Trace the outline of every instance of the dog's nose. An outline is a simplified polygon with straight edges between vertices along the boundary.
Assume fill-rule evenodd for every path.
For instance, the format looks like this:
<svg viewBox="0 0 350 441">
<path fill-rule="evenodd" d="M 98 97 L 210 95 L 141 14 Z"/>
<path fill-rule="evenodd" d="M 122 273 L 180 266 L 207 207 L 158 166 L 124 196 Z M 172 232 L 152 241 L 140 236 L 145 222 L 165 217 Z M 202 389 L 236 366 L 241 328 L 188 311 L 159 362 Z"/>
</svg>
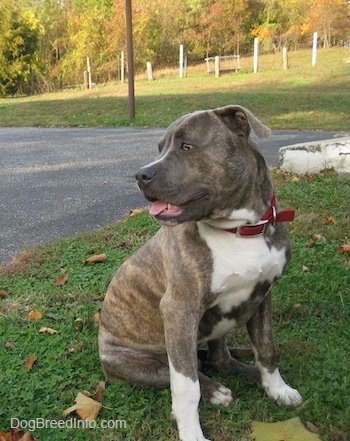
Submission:
<svg viewBox="0 0 350 441">
<path fill-rule="evenodd" d="M 148 166 L 144 166 L 146 167 L 143 167 L 137 172 L 135 176 L 137 181 L 139 185 L 144 185 L 148 183 L 152 180 L 153 180 L 156 174 L 156 171 L 154 167 Z"/>
</svg>

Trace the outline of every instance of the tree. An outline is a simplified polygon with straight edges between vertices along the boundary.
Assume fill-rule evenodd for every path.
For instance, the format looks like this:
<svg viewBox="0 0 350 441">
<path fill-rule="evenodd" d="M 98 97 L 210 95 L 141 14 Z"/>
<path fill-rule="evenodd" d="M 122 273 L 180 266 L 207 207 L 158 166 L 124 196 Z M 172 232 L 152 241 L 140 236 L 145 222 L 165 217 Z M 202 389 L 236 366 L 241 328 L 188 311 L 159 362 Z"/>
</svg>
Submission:
<svg viewBox="0 0 350 441">
<path fill-rule="evenodd" d="M 306 4 L 306 0 L 265 0 L 263 13 L 262 15 L 263 19 L 261 23 L 253 28 L 252 34 L 261 40 L 266 49 L 273 49 L 276 51 L 281 51 L 282 47 L 294 45 L 295 48 L 302 37 L 302 25 L 305 18 Z"/>
<path fill-rule="evenodd" d="M 1 5 L 0 16 L 2 17 L 1 21 L 0 38 L 0 81 L 1 87 L 0 92 L 4 95 L 9 94 L 13 95 L 19 92 L 23 92 L 32 91 L 35 75 L 39 70 L 39 65 L 38 50 L 41 31 L 39 23 L 31 9 L 21 9 L 11 1 L 5 0 Z"/>
<path fill-rule="evenodd" d="M 347 0 L 313 0 L 307 3 L 309 3 L 306 19 L 304 22 L 302 29 L 303 34 L 309 35 L 311 33 L 318 31 L 320 37 L 324 48 L 329 48 L 332 44 L 332 40 L 341 39 L 346 35 L 349 35 L 349 5 Z"/>
</svg>

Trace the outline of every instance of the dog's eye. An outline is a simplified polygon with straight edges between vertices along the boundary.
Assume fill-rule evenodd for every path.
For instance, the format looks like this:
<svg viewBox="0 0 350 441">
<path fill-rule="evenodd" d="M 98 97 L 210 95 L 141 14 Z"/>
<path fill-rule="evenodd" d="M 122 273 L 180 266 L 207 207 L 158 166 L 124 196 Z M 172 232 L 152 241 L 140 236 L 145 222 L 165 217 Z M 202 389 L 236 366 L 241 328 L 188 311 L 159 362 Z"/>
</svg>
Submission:
<svg viewBox="0 0 350 441">
<path fill-rule="evenodd" d="M 181 147 L 183 151 L 188 151 L 192 149 L 193 147 L 193 146 L 187 143 L 183 143 Z"/>
</svg>

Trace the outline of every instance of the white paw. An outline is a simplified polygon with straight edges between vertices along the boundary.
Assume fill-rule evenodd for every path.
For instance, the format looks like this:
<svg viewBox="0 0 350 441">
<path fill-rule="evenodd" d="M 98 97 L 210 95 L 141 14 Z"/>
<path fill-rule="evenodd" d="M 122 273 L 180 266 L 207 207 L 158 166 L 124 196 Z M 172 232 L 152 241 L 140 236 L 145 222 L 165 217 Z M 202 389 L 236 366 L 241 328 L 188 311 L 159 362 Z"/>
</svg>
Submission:
<svg viewBox="0 0 350 441">
<path fill-rule="evenodd" d="M 210 401 L 213 404 L 218 405 L 216 404 L 221 404 L 227 407 L 232 403 L 233 399 L 231 390 L 221 385 L 217 390 L 215 390 Z"/>
<path fill-rule="evenodd" d="M 273 398 L 278 404 L 282 404 L 291 406 L 295 406 L 299 405 L 302 401 L 302 397 L 301 396 L 297 390 L 292 388 L 285 384 L 285 386 L 274 393 L 276 394 L 270 398 Z"/>
<path fill-rule="evenodd" d="M 272 373 L 268 372 L 266 368 L 261 369 L 262 379 L 262 385 L 268 396 L 279 404 L 294 406 L 298 405 L 302 402 L 302 398 L 298 391 L 292 388 L 286 384 L 280 375 L 278 368 Z"/>
</svg>

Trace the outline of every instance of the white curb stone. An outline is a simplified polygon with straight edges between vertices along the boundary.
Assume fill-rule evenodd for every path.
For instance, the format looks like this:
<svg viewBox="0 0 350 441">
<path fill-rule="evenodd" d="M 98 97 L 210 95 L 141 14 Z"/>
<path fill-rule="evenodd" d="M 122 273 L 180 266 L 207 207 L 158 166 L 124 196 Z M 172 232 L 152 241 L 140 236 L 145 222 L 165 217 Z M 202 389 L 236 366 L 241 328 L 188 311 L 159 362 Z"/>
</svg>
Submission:
<svg viewBox="0 0 350 441">
<path fill-rule="evenodd" d="M 333 168 L 339 173 L 350 173 L 350 137 L 338 138 L 320 141 L 315 141 L 306 143 L 302 143 L 284 147 L 279 149 L 279 157 L 281 169 L 288 172 L 300 174 L 309 173 L 315 173 L 325 169 Z"/>
</svg>

